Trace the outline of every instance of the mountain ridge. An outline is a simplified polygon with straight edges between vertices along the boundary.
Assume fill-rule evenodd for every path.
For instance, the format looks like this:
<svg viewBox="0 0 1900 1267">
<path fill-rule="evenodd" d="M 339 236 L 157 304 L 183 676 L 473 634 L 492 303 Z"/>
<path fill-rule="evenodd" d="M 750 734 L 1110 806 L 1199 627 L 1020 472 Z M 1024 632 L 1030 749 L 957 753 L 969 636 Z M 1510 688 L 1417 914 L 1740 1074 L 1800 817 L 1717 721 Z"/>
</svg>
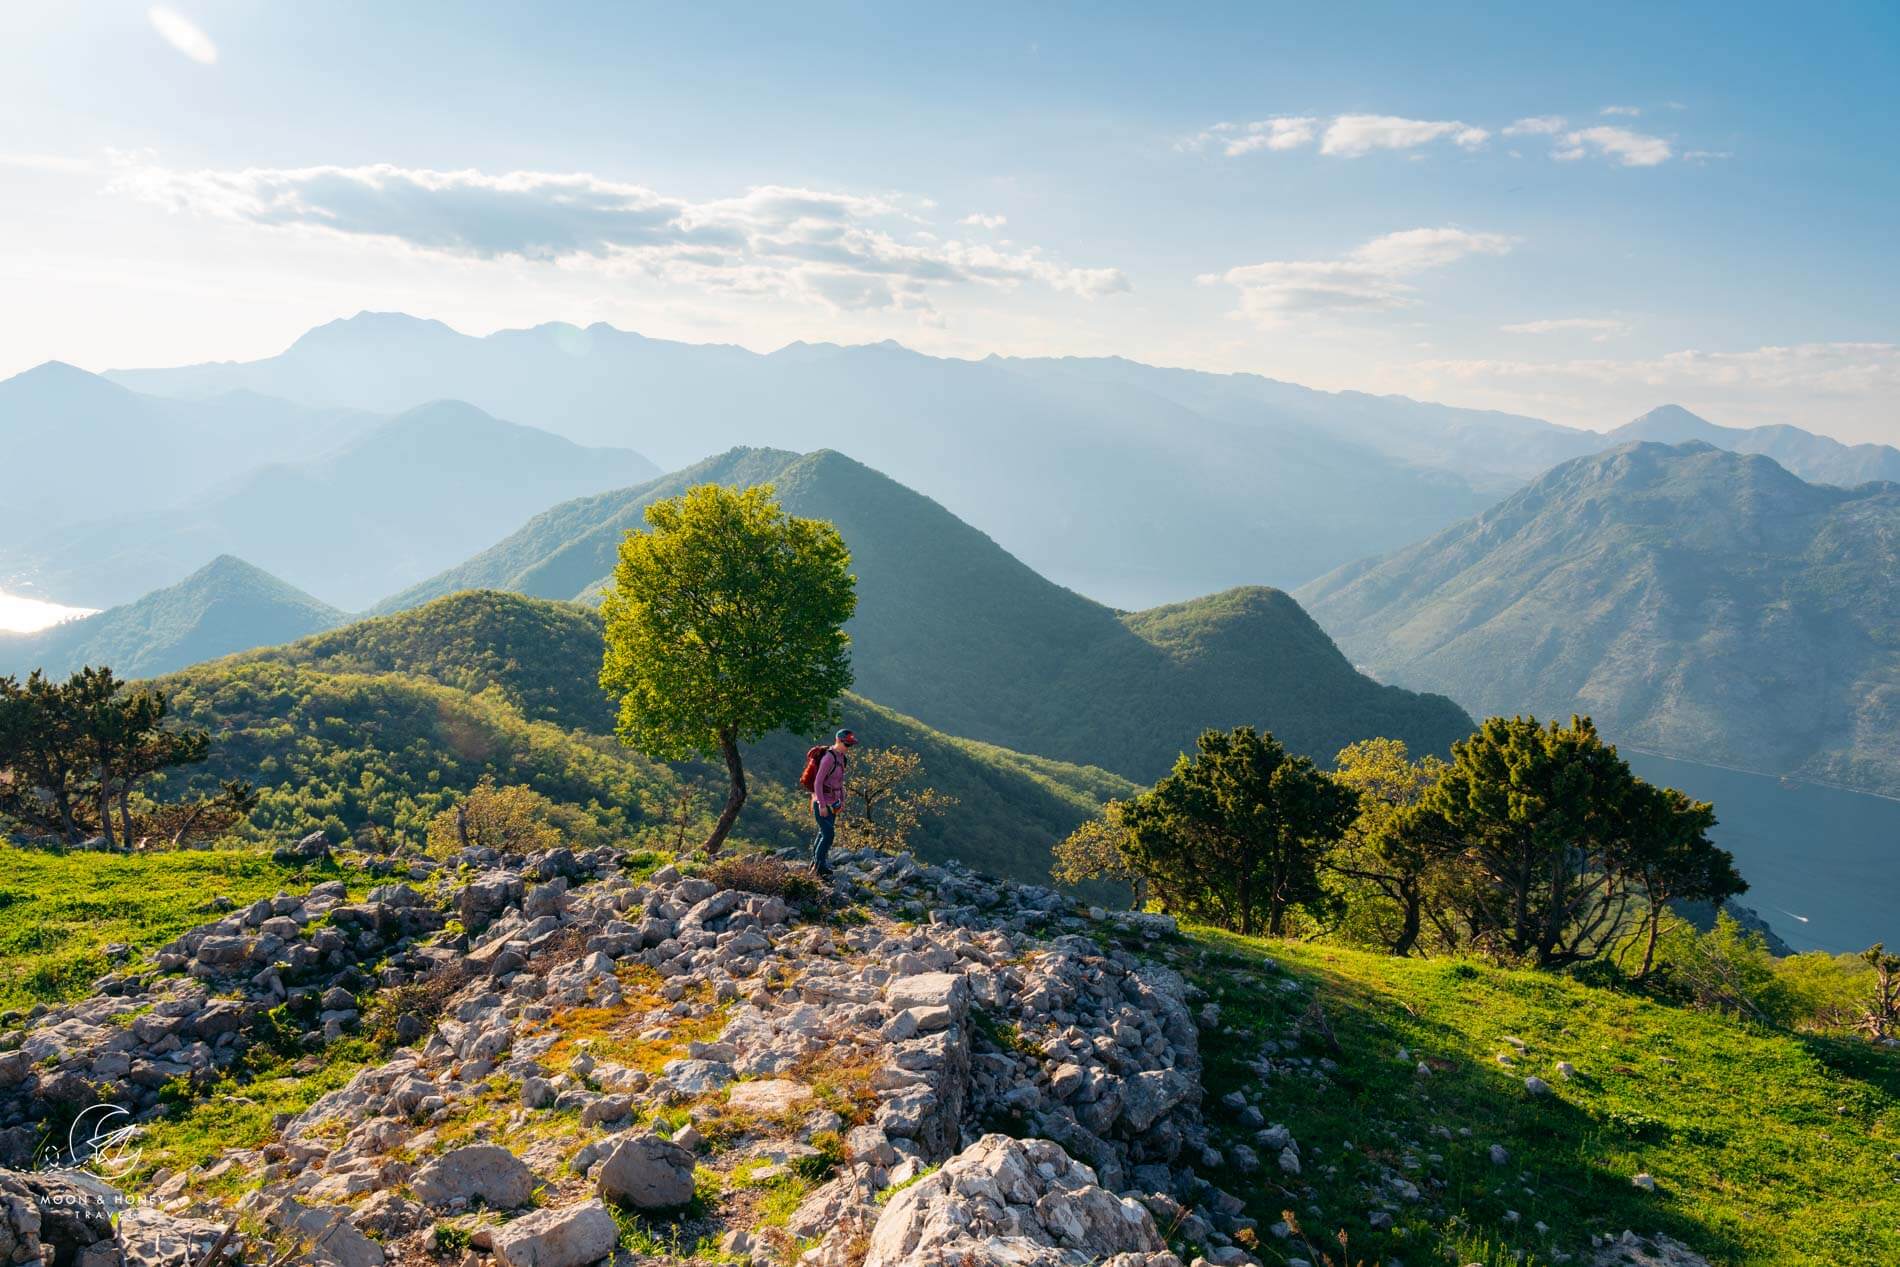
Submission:
<svg viewBox="0 0 1900 1267">
<path fill-rule="evenodd" d="M 1681 759 L 1760 768 L 1888 794 L 1900 789 L 1900 605 L 1885 579 L 1900 565 L 1900 485 L 1875 481 L 1851 489 L 1804 481 L 1767 456 L 1735 453 L 1694 441 L 1676 446 L 1641 441 L 1565 463 L 1497 507 L 1402 552 L 1349 567 L 1302 588 L 1298 595 L 1354 659 L 1383 679 L 1442 690 L 1479 712 L 1590 713 L 1610 737 Z"/>
<path fill-rule="evenodd" d="M 1149 612 L 1121 613 L 1047 579 L 944 506 L 840 452 L 737 449 L 651 483 L 558 505 L 456 568 L 376 606 L 385 613 L 468 588 L 510 589 L 551 600 L 590 598 L 610 574 L 624 533 L 643 528 L 643 507 L 698 483 L 772 484 L 788 512 L 833 521 L 845 538 L 859 586 L 859 611 L 849 626 L 858 689 L 871 698 L 953 735 L 1110 770 L 1141 782 L 1161 775 L 1202 728 L 1247 723 L 1267 726 L 1296 749 L 1325 762 L 1352 740 L 1390 733 L 1421 751 L 1441 750 L 1471 730 L 1471 720 L 1451 702 L 1379 685 L 1360 676 L 1292 598 L 1265 587 L 1243 587 Z"/>
</svg>

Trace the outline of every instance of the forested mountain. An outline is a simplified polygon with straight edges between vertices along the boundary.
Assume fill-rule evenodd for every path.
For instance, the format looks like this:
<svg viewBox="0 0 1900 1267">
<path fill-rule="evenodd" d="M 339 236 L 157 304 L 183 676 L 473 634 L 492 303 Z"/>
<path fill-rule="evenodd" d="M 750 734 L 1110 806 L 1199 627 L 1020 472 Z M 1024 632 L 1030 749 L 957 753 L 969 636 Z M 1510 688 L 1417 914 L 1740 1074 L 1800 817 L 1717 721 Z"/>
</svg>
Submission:
<svg viewBox="0 0 1900 1267">
<path fill-rule="evenodd" d="M 255 466 L 307 459 L 342 444 L 380 421 L 375 415 L 347 408 L 315 408 L 244 391 L 224 391 L 196 400 L 143 395 L 65 363 L 49 362 L 0 382 L 0 444 L 11 472 L 33 472 L 32 478 L 10 478 L 0 505 L 0 530 L 15 541 L 30 528 L 180 504 Z M 85 460 L 109 453 L 110 461 Z"/>
<path fill-rule="evenodd" d="M 1718 426 L 1676 405 L 1664 405 L 1608 433 L 1612 445 L 1646 440 L 1670 444 L 1698 441 L 1733 452 L 1763 454 L 1806 481 L 1852 487 L 1874 480 L 1900 481 L 1900 448 L 1868 443 L 1850 445 L 1788 425 L 1741 428 Z"/>
<path fill-rule="evenodd" d="M 535 428 L 504 422 L 460 401 L 437 401 L 380 423 L 333 453 L 305 461 L 262 466 L 176 508 L 96 519 L 0 544 L 0 575 L 23 572 L 62 601 L 99 606 L 129 601 L 159 584 L 183 577 L 205 557 L 237 553 L 339 608 L 358 609 L 463 557 L 503 529 L 566 497 L 649 478 L 656 472 L 647 460 L 627 450 L 587 449 Z"/>
<path fill-rule="evenodd" d="M 1045 579 L 942 506 L 842 454 L 741 449 L 648 484 L 557 506 L 469 562 L 382 605 L 389 611 L 467 588 L 493 588 L 564 600 L 590 596 L 611 572 L 621 537 L 643 526 L 643 507 L 697 483 L 774 484 L 788 511 L 835 522 L 852 551 L 859 611 L 849 626 L 858 689 L 868 696 L 954 734 L 1107 769 L 1144 782 L 1160 776 L 1202 728 L 1250 723 L 1266 726 L 1295 749 L 1327 761 L 1345 743 L 1379 734 L 1403 738 L 1417 751 L 1440 751 L 1470 730 L 1470 719 L 1450 701 L 1380 685 L 1357 673 L 1295 601 L 1275 590 L 1250 587 L 1136 614 L 1119 613 Z"/>
<path fill-rule="evenodd" d="M 1731 453 L 1702 444 L 1636 444 L 1563 464 L 1499 506 L 1405 551 L 1340 570 L 1300 591 L 1300 598 L 1356 661 L 1384 679 L 1446 693 L 1476 712 L 1589 713 L 1612 738 L 1669 755 L 1775 773 L 1804 775 L 1875 791 L 1900 792 L 1900 486 L 1881 483 L 1850 489 L 1806 483 L 1766 457 Z"/>
<path fill-rule="evenodd" d="M 580 806 L 615 838 L 671 839 L 682 779 L 723 779 L 710 765 L 654 763 L 611 740 L 612 710 L 596 682 L 602 654 L 600 617 L 588 608 L 497 593 L 469 592 L 393 616 L 353 623 L 313 638 L 188 670 L 164 680 L 180 719 L 218 734 L 212 761 L 191 776 L 201 785 L 242 777 L 264 788 L 258 826 L 288 835 L 324 826 L 339 834 L 379 827 L 418 835 L 432 815 L 485 775 L 532 787 L 559 803 Z M 852 694 L 842 704 L 871 745 L 908 747 L 923 756 L 927 783 L 958 801 L 948 816 L 926 820 L 917 843 L 931 857 L 955 856 L 990 870 L 1027 879 L 1046 879 L 1049 848 L 1108 797 L 1129 795 L 1132 785 L 1112 774 L 960 740 Z M 811 834 L 807 803 L 796 782 L 808 738 L 777 734 L 747 749 L 754 791 L 738 827 L 742 838 L 796 845 Z M 723 794 L 715 788 L 695 799 L 689 833 L 702 833 Z"/>
<path fill-rule="evenodd" d="M 179 582 L 131 603 L 27 635 L 0 635 L 0 674 L 23 675 L 40 668 L 50 676 L 64 676 L 84 666 L 110 666 L 124 678 L 152 676 L 236 652 L 295 639 L 340 624 L 345 615 L 240 559 L 226 554 Z"/>
</svg>

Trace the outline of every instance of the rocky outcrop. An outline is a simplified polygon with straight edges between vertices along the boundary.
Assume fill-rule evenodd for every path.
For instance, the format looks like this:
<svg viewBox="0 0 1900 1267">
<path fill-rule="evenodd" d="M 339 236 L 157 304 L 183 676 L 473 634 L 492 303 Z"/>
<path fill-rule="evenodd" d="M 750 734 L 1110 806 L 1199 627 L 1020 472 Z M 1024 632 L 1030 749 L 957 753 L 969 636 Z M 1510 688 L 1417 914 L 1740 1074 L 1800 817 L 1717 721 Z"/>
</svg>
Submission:
<svg viewBox="0 0 1900 1267">
<path fill-rule="evenodd" d="M 1147 1209 L 1134 1200 L 1118 1197 L 1098 1185 L 1094 1173 L 1047 1140 L 1018 1141 L 998 1134 L 981 1138 L 933 1174 L 896 1195 L 874 1225 L 863 1267 L 978 1267 L 982 1264 L 1047 1267 L 1086 1267 L 1116 1255 L 1141 1255 L 1144 1263 L 1177 1267 Z"/>
<path fill-rule="evenodd" d="M 21 1129 L 44 1119 L 62 1094 L 101 1091 L 136 1112 L 150 1111 L 164 1081 L 209 1082 L 264 1037 L 324 1051 L 381 1007 L 387 1049 L 253 1147 L 235 1148 L 196 1173 L 161 1173 L 141 1198 L 174 1249 L 239 1212 L 262 1221 L 258 1254 L 358 1267 L 461 1251 L 506 1267 L 575 1267 L 607 1257 L 619 1239 L 614 1215 L 692 1229 L 762 1263 L 803 1255 L 807 1267 L 988 1262 L 1176 1267 L 1155 1224 L 1187 1228 L 1221 1267 L 1246 1265 L 1242 1206 L 1199 1173 L 1221 1162 L 1201 1124 L 1198 1031 L 1183 980 L 1127 947 L 1171 931 L 1163 918 L 1120 917 L 1118 945 L 1083 935 L 1090 926 L 1061 894 L 897 856 L 839 854 L 835 902 L 851 919 L 814 922 L 776 895 L 732 890 L 668 866 L 640 882 L 624 876 L 613 853 L 557 850 L 529 859 L 473 853 L 442 864 L 376 859 L 385 880 L 357 901 L 335 884 L 230 910 L 107 980 L 94 999 L 33 1018 L 0 1066 L 0 1112 Z M 818 1181 L 781 1227 L 736 1223 L 754 1203 L 695 1196 L 751 1192 L 791 1175 Z M 219 1177 L 244 1178 L 235 1207 L 203 1185 Z M 24 1208 L 0 1233 L 45 1242 Z"/>
</svg>

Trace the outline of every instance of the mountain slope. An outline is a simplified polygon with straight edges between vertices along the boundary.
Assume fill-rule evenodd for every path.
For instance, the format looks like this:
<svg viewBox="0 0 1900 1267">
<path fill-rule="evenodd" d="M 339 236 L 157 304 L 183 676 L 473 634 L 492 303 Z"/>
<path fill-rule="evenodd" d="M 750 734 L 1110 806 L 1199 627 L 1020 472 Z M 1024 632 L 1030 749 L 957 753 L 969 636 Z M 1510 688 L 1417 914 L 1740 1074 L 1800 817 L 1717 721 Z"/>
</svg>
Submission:
<svg viewBox="0 0 1900 1267">
<path fill-rule="evenodd" d="M 456 561 L 507 526 L 560 499 L 651 477 L 653 466 L 632 451 L 588 449 L 536 429 L 503 422 L 461 402 L 437 401 L 382 423 L 335 452 L 306 462 L 262 466 L 184 508 L 97 520 L 40 535 L 16 550 L 0 552 L 0 570 L 30 571 L 48 592 L 93 606 L 118 602 L 149 588 L 152 580 L 183 576 L 198 558 L 239 551 L 273 573 L 344 608 L 357 608 Z"/>
<path fill-rule="evenodd" d="M 1834 781 L 1871 791 L 1900 791 L 1900 526 L 1900 485 L 1872 484 L 1850 490 L 1805 483 L 1766 457 L 1735 454 L 1694 443 L 1673 447 L 1644 443 L 1566 463 L 1492 510 L 1398 554 L 1341 570 L 1301 590 L 1300 597 L 1354 659 L 1385 679 L 1445 692 L 1477 712 L 1590 713 L 1613 739 L 1678 757 Z"/>
<path fill-rule="evenodd" d="M 1159 776 L 1204 726 L 1266 725 L 1296 749 L 1326 761 L 1348 741 L 1383 734 L 1404 738 L 1418 751 L 1440 751 L 1470 730 L 1470 720 L 1452 703 L 1376 684 L 1356 672 L 1291 598 L 1270 589 L 1242 589 L 1128 617 L 1050 582 L 935 502 L 841 454 L 737 450 L 647 485 L 557 506 L 469 562 L 384 604 L 394 609 L 471 587 L 510 589 L 549 599 L 587 596 L 610 574 L 622 536 L 643 527 L 642 508 L 698 482 L 773 483 L 788 511 L 835 522 L 852 551 L 860 604 L 850 628 L 857 688 L 866 695 L 949 733 L 1112 771 L 1143 782 Z"/>
<path fill-rule="evenodd" d="M 326 824 L 341 832 L 375 824 L 416 833 L 452 789 L 467 788 L 484 773 L 534 786 L 557 800 L 593 806 L 616 827 L 636 833 L 665 831 L 682 777 L 717 789 L 724 770 L 702 762 L 665 767 L 628 752 L 611 738 L 613 710 L 596 683 L 602 653 L 600 617 L 588 608 L 492 592 L 463 592 L 396 615 L 361 621 L 300 641 L 190 670 L 174 679 L 184 718 L 231 735 L 200 779 L 261 767 L 282 776 L 267 798 L 263 824 L 287 832 Z M 1046 879 L 1050 847 L 1110 796 L 1129 796 L 1134 786 L 1113 774 L 961 740 L 853 694 L 843 704 L 870 745 L 911 747 L 923 756 L 928 783 L 959 802 L 948 815 L 926 821 L 917 839 L 921 851 L 1025 879 Z M 738 825 L 742 837 L 797 846 L 809 837 L 808 803 L 795 783 L 809 739 L 780 733 L 747 748 L 753 795 Z M 696 819 L 710 820 L 720 798 L 708 791 L 695 801 Z"/>
<path fill-rule="evenodd" d="M 1805 481 L 1851 487 L 1874 480 L 1900 481 L 1900 448 L 1868 443 L 1850 445 L 1787 425 L 1735 428 L 1716 425 L 1676 405 L 1664 405 L 1608 433 L 1612 445 L 1638 441 L 1654 441 L 1672 445 L 1695 440 L 1729 451 L 1765 455 Z"/>
<path fill-rule="evenodd" d="M 22 675 L 36 668 L 61 677 L 85 665 L 110 666 L 126 679 L 151 676 L 254 647 L 288 641 L 339 624 L 344 615 L 240 559 L 225 554 L 173 586 L 152 593 L 134 602 L 25 636 L 0 636 L 0 674 Z"/>
<path fill-rule="evenodd" d="M 228 392 L 204 399 L 174 399 L 144 395 L 64 363 L 49 362 L 0 382 L 0 446 L 17 469 L 35 473 L 31 480 L 12 480 L 0 507 L 0 527 L 15 535 L 31 527 L 178 504 L 258 464 L 308 458 L 342 443 L 376 422 L 375 416 L 348 409 L 317 409 L 247 392 Z"/>
</svg>

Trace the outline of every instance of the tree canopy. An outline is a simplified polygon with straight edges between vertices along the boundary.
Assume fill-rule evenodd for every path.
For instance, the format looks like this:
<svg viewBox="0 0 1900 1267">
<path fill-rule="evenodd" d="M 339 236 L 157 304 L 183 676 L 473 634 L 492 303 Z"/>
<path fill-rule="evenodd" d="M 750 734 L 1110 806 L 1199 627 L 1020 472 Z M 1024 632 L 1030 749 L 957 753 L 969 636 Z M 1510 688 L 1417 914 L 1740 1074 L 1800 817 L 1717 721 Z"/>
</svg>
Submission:
<svg viewBox="0 0 1900 1267">
<path fill-rule="evenodd" d="M 622 542 L 613 581 L 602 604 L 607 636 L 600 685 L 620 702 L 616 732 L 624 743 L 659 759 L 723 756 L 732 785 L 725 807 L 705 845 L 715 853 L 730 831 L 747 796 L 740 746 L 781 728 L 811 735 L 832 720 L 836 700 L 853 681 L 844 624 L 855 610 L 855 581 L 849 571 L 849 553 L 836 529 L 823 521 L 791 517 L 779 506 L 770 485 L 735 491 L 707 483 L 645 508 L 648 531 L 629 533 Z"/>
</svg>

